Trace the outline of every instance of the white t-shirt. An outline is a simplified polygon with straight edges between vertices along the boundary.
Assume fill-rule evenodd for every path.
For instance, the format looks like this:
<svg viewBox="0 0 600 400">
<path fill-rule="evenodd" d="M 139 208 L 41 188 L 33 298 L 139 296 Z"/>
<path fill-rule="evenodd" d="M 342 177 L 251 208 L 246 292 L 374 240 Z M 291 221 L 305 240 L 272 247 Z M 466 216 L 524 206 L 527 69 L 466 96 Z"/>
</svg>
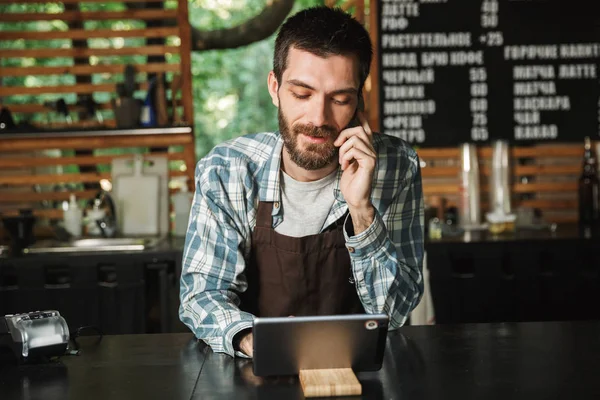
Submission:
<svg viewBox="0 0 600 400">
<path fill-rule="evenodd" d="M 301 237 L 319 233 L 322 229 L 334 201 L 333 187 L 335 183 L 337 172 L 335 169 L 332 173 L 323 178 L 316 181 L 308 182 L 301 182 L 294 179 L 282 171 L 281 189 L 282 193 L 281 203 L 283 214 L 283 221 L 275 229 L 276 232 L 291 237 Z"/>
</svg>

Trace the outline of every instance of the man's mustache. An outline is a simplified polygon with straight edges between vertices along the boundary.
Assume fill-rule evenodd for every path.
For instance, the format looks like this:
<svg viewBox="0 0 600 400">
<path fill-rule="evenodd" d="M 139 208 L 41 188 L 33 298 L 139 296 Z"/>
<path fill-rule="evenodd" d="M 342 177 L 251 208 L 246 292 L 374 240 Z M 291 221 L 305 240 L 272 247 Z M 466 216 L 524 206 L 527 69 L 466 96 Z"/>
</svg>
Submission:
<svg viewBox="0 0 600 400">
<path fill-rule="evenodd" d="M 319 127 L 312 125 L 297 125 L 293 128 L 294 134 L 302 134 L 313 137 L 318 138 L 322 138 L 337 137 L 338 133 L 336 129 L 332 127 L 328 126 L 319 126 Z"/>
</svg>

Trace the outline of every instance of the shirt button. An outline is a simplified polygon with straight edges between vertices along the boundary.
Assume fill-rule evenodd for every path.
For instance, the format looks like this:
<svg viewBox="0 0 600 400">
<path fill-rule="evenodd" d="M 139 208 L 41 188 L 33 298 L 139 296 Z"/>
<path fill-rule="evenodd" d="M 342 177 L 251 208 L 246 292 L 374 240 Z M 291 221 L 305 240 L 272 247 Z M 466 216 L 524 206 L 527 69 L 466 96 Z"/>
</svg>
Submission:
<svg viewBox="0 0 600 400">
<path fill-rule="evenodd" d="M 274 202 L 274 208 L 277 208 L 275 209 L 279 208 L 279 202 Z"/>
<path fill-rule="evenodd" d="M 351 253 L 354 253 L 355 249 L 352 247 L 348 247 L 348 251 Z"/>
</svg>

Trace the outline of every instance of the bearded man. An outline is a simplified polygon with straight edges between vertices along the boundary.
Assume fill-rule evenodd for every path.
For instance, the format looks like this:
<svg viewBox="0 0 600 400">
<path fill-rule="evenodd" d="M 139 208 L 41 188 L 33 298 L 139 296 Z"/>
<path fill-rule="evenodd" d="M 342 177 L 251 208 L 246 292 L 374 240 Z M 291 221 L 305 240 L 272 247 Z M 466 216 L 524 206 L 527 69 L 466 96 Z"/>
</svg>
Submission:
<svg viewBox="0 0 600 400">
<path fill-rule="evenodd" d="M 255 316 L 266 317 L 345 314 L 354 313 L 385 313 L 390 317 L 389 330 L 400 327 L 420 300 L 423 290 L 422 270 L 423 248 L 423 200 L 419 162 L 415 151 L 400 139 L 372 132 L 361 109 L 361 93 L 370 68 L 373 49 L 368 33 L 360 23 L 339 9 L 316 7 L 298 12 L 286 20 L 276 38 L 273 67 L 268 77 L 268 89 L 279 115 L 279 131 L 246 135 L 218 145 L 197 164 L 195 175 L 196 188 L 185 243 L 181 281 L 180 319 L 215 351 L 243 357 L 252 357 L 252 323 Z"/>
</svg>

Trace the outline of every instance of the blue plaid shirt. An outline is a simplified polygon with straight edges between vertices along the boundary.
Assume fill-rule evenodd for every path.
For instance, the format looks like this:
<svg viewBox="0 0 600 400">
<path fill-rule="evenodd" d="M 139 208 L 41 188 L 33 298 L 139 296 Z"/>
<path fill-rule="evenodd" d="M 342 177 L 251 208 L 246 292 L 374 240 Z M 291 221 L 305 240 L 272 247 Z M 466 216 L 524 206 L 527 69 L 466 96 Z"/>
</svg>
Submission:
<svg viewBox="0 0 600 400">
<path fill-rule="evenodd" d="M 180 318 L 198 338 L 206 342 L 214 351 L 235 355 L 232 340 L 235 334 L 252 326 L 254 315 L 240 311 L 238 293 L 246 291 L 247 285 L 244 270 L 251 251 L 251 234 L 255 226 L 259 201 L 279 203 L 281 199 L 280 184 L 280 170 L 283 141 L 278 132 L 248 135 L 228 141 L 217 146 L 205 157 L 198 162 L 195 173 L 196 187 L 184 248 L 180 300 Z M 377 163 L 372 186 L 372 203 L 376 211 L 374 221 L 368 229 L 355 236 L 344 233 L 347 247 L 355 250 L 349 253 L 358 295 L 367 313 L 387 313 L 390 317 L 390 330 L 400 327 L 420 300 L 423 290 L 422 272 L 424 215 L 420 168 L 417 154 L 409 145 L 399 139 L 375 133 L 373 139 L 377 155 Z M 324 225 L 323 231 L 340 218 L 349 209 L 339 188 L 340 168 L 334 190 L 335 200 Z M 281 207 L 273 207 L 273 227 L 277 226 L 284 217 Z"/>
</svg>

